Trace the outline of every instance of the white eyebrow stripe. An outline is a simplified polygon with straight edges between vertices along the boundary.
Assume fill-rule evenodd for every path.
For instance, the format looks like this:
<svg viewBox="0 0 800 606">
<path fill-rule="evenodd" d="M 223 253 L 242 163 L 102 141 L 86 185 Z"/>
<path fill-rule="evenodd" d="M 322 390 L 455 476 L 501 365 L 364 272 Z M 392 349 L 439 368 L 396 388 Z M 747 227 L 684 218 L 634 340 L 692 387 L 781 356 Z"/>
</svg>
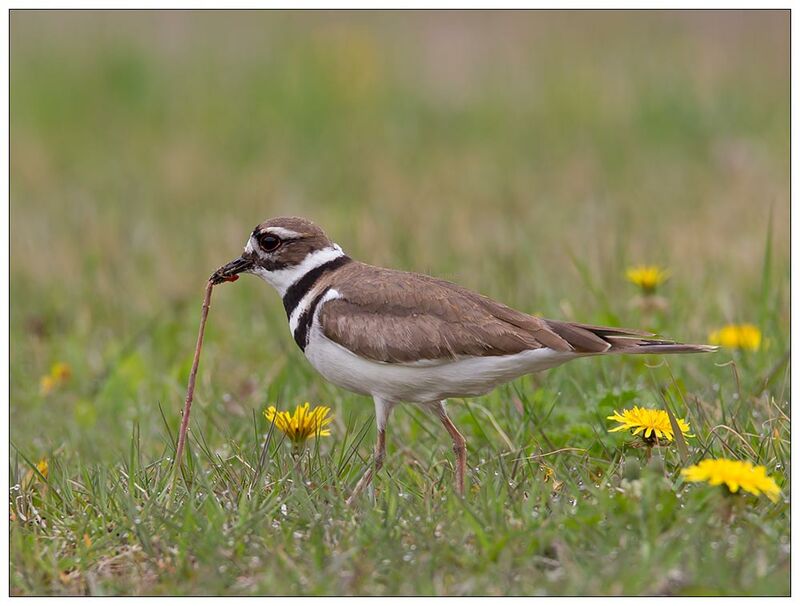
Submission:
<svg viewBox="0 0 800 606">
<path fill-rule="evenodd" d="M 276 226 L 270 227 L 265 230 L 265 233 L 269 233 L 284 239 L 293 239 L 302 237 L 302 234 L 299 233 L 292 230 Z"/>
</svg>

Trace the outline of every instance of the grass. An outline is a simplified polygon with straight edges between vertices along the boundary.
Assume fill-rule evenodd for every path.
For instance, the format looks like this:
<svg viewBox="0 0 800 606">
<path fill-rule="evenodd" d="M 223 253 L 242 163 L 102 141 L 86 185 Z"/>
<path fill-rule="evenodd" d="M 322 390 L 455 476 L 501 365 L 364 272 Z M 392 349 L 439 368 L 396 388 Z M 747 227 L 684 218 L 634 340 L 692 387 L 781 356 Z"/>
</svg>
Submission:
<svg viewBox="0 0 800 606">
<path fill-rule="evenodd" d="M 780 12 L 504 13 L 79 13 L 14 11 L 11 20 L 11 378 L 10 539 L 11 591 L 15 594 L 408 594 L 568 594 L 787 595 L 789 591 L 789 298 L 788 17 Z M 544 317 L 646 328 L 697 343 L 728 321 L 756 323 L 765 337 L 759 352 L 723 350 L 714 355 L 583 360 L 505 385 L 486 397 L 450 402 L 451 416 L 469 442 L 468 496 L 455 497 L 450 442 L 436 420 L 409 406 L 396 409 L 388 430 L 388 458 L 371 495 L 349 510 L 343 501 L 370 460 L 374 435 L 371 401 L 329 385 L 313 371 L 289 337 L 279 299 L 252 278 L 216 289 L 197 384 L 187 467 L 171 504 L 164 500 L 206 277 L 238 253 L 254 224 L 277 214 L 309 215 L 357 259 L 442 276 Z M 634 405 L 665 406 L 691 423 L 687 462 L 716 455 L 763 463 L 782 488 L 781 500 L 726 496 L 720 488 L 682 483 L 678 448 L 636 449 L 629 435 L 607 433 L 611 411 Z M 332 436 L 313 441 L 298 460 L 261 414 L 269 403 L 285 409 L 305 401 L 333 406 Z M 637 292 L 623 277 L 627 266 L 650 261 L 670 267 L 672 278 L 660 291 L 669 309 L 649 314 L 631 303 Z M 39 382 L 57 361 L 70 365 L 71 377 L 43 395 Z M 49 463 L 46 477 L 34 469 L 42 458 Z"/>
</svg>

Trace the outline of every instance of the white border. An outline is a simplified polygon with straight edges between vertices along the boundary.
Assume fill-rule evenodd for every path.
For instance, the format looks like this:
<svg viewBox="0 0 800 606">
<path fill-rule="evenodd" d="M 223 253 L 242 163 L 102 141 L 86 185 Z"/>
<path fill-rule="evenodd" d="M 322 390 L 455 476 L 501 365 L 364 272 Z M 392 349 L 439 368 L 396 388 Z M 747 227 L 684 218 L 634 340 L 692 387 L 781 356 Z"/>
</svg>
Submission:
<svg viewBox="0 0 800 606">
<path fill-rule="evenodd" d="M 10 231 L 9 199 L 10 141 L 9 108 L 9 76 L 10 58 L 6 55 L 0 62 L 0 80 L 2 88 L 0 92 L 0 109 L 6 154 L 0 172 L 0 186 L 3 192 L 0 225 L 0 265 L 3 269 L 5 278 L 0 281 L 0 342 L 4 345 L 0 350 L 0 392 L 4 404 L 0 413 L 4 419 L 9 419 L 10 409 L 10 371 L 9 367 L 10 355 L 9 330 L 10 326 L 9 307 L 9 284 L 10 278 L 9 265 Z M 8 500 L 9 474 L 10 425 L 6 429 L 4 441 L 0 439 L 3 465 L 0 469 L 0 484 L 6 492 L 2 501 L 2 543 L 0 550 L 0 595 L 4 596 L 9 595 L 9 521 L 9 504 Z M 0 42 L 4 49 L 9 49 L 9 16 L 7 12 L 0 26 Z"/>
<path fill-rule="evenodd" d="M 251 0 L 239 0 L 228 5 L 207 0 L 158 2 L 153 0 L 119 1 L 84 0 L 78 4 L 54 0 L 46 0 L 32 3 L 3 1 L 5 11 L 0 28 L 0 41 L 4 50 L 9 48 L 9 9 L 66 9 L 71 8 L 94 9 L 212 9 L 256 8 L 285 9 L 327 9 L 338 8 L 361 9 L 502 9 L 715 9 L 792 9 L 792 2 L 745 2 L 739 1 L 671 2 L 663 0 L 621 0 L 610 4 L 599 2 L 567 0 L 559 2 L 546 2 L 505 0 L 496 2 L 407 0 L 403 1 L 369 0 L 353 0 L 341 3 L 309 0 L 296 0 L 292 2 L 262 2 Z M 9 403 L 5 395 L 9 393 L 9 224 L 7 220 L 9 208 L 9 163 L 5 156 L 0 173 L 0 186 L 3 192 L 0 226 L 0 264 L 5 270 L 5 279 L 0 281 L 0 340 L 5 346 L 0 349 L 0 391 L 3 395 L 3 418 L 8 419 Z M 8 561 L 8 499 L 2 498 L 2 545 L 0 549 L 0 599 L 5 599 L 9 590 Z M 4 51 L 0 60 L 0 79 L 2 86 L 0 93 L 0 109 L 6 148 L 9 151 L 9 62 Z M 798 44 L 792 44 L 791 58 L 792 92 L 791 115 L 797 114 L 798 99 L 794 89 L 798 80 Z M 800 299 L 792 288 L 792 342 L 800 343 Z M 1 440 L 0 451 L 3 455 L 0 471 L 3 486 L 8 488 L 9 434 L 6 426 L 6 440 Z M 793 285 L 800 284 L 800 247 L 793 242 L 791 253 L 792 268 L 791 275 Z M 798 233 L 800 214 L 796 206 L 793 187 L 791 225 L 793 235 Z M 793 185 L 797 171 L 798 147 L 793 136 L 791 143 Z M 798 591 L 798 564 L 800 556 L 793 556 L 792 561 L 792 588 Z M 799 379 L 795 365 L 792 369 L 792 414 Z M 792 538 L 800 537 L 797 516 L 792 516 Z M 612 604 L 618 598 L 585 598 L 595 603 Z M 170 598 L 125 598 L 129 604 Z M 792 439 L 792 467 L 797 470 L 798 454 Z M 329 598 L 325 603 L 344 604 L 352 598 Z M 384 598 L 396 603 L 410 603 L 414 598 Z M 533 598 L 511 598 L 504 603 L 519 603 Z M 43 603 L 41 598 L 16 598 L 15 602 L 36 599 L 37 604 Z M 304 602 L 309 598 L 291 598 L 292 605 Z M 113 598 L 94 598 L 93 603 L 103 603 Z M 662 598 L 658 603 L 668 603 L 681 598 Z M 227 600 L 231 598 L 206 598 L 203 602 Z M 269 598 L 271 602 L 282 602 L 289 598 Z M 760 598 L 742 598 L 737 603 L 753 601 Z M 791 30 L 793 41 L 796 28 L 792 18 Z M 769 603 L 782 602 L 788 599 L 775 598 Z M 696 602 L 706 598 L 682 598 Z M 57 598 L 43 598 L 47 601 Z"/>
<path fill-rule="evenodd" d="M 225 10 L 248 9 L 326 9 L 400 10 L 447 9 L 475 10 L 528 9 L 534 10 L 588 9 L 595 10 L 609 9 L 620 10 L 695 10 L 750 9 L 755 10 L 792 9 L 792 2 L 785 1 L 744 2 L 740 0 L 707 0 L 703 2 L 656 0 L 621 0 L 609 3 L 587 0 L 538 1 L 534 0 L 499 0 L 492 2 L 468 0 L 353 0 L 342 2 L 327 0 L 266 1 L 262 0 L 238 0 L 228 3 L 210 0 L 172 0 L 165 2 L 154 0 L 84 0 L 78 3 L 61 0 L 43 0 L 28 2 L 21 0 L 14 2 L 3 1 L 3 6 L 7 9 L 170 9 L 216 9 Z"/>
</svg>

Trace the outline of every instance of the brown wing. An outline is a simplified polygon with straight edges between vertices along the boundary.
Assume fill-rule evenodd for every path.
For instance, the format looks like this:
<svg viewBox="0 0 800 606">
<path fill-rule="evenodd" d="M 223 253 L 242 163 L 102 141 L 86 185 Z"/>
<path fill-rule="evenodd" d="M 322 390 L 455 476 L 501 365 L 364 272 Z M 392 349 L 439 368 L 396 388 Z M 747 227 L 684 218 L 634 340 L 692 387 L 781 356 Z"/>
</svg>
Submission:
<svg viewBox="0 0 800 606">
<path fill-rule="evenodd" d="M 715 347 L 652 339 L 652 333 L 638 330 L 550 320 L 529 315 L 452 283 L 425 275 L 373 267 L 353 261 L 335 272 L 336 288 L 342 298 L 327 301 L 320 310 L 320 320 L 325 336 L 363 357 L 382 362 L 399 363 L 419 360 L 452 359 L 462 356 L 489 356 L 508 355 L 527 350 L 547 347 L 556 351 L 595 354 L 611 353 L 646 354 L 692 353 L 714 351 Z"/>
<path fill-rule="evenodd" d="M 325 336 L 361 356 L 381 362 L 410 362 L 422 359 L 451 359 L 463 356 L 490 356 L 514 354 L 525 350 L 549 347 L 558 351 L 573 351 L 571 344 L 550 328 L 545 320 L 519 312 L 488 298 L 448 282 L 424 275 L 372 267 L 352 262 L 336 273 L 336 289 L 342 297 L 323 304 L 320 313 L 320 322 Z M 607 349 L 608 343 L 595 336 Z"/>
</svg>

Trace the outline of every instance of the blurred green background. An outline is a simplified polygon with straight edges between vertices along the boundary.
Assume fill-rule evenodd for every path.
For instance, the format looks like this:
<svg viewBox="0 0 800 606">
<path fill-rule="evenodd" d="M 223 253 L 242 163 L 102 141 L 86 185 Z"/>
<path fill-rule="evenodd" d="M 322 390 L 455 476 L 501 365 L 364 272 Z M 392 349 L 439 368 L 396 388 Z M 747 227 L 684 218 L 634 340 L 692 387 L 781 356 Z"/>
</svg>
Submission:
<svg viewBox="0 0 800 606">
<path fill-rule="evenodd" d="M 758 391 L 789 347 L 789 11 L 495 12 L 336 12 L 12 11 L 11 19 L 11 440 L 27 457 L 113 466 L 128 447 L 133 424 L 140 426 L 141 449 L 150 459 L 169 449 L 158 404 L 175 428 L 184 394 L 205 280 L 214 269 L 238 255 L 254 225 L 271 216 L 292 214 L 314 219 L 355 259 L 449 278 L 523 310 L 553 318 L 651 328 L 683 341 L 705 342 L 710 331 L 729 321 L 755 323 L 766 336 L 762 351 L 737 361 L 740 378 L 753 398 L 783 398 L 787 391 Z M 247 277 L 215 290 L 192 421 L 216 449 L 230 437 L 253 436 L 252 413 L 272 402 L 287 407 L 306 400 L 334 405 L 340 436 L 347 418 L 369 421 L 371 402 L 332 388 L 313 372 L 290 338 L 280 300 L 264 283 Z M 618 360 L 580 363 L 533 380 L 566 401 L 544 429 L 565 432 L 558 445 L 582 435 L 592 445 L 596 402 L 634 368 Z M 663 291 L 670 311 L 650 317 L 630 305 L 637 290 L 625 281 L 626 266 L 654 262 L 669 267 L 672 277 Z M 681 381 L 711 403 L 734 390 L 731 370 L 713 365 L 732 359 L 729 354 L 679 363 Z M 39 381 L 59 361 L 73 371 L 66 386 L 45 395 Z M 402 415 L 390 442 L 420 436 L 418 427 Z M 572 414 L 581 415 L 585 434 L 559 423 Z M 467 427 L 471 444 L 489 448 L 476 427 Z M 512 422 L 487 398 L 503 426 Z"/>
<path fill-rule="evenodd" d="M 168 324 L 177 303 L 189 307 L 153 356 L 159 369 L 190 362 L 203 283 L 210 272 L 239 253 L 251 228 L 266 217 L 288 214 L 312 217 L 356 259 L 447 277 L 532 313 L 594 321 L 636 322 L 625 306 L 631 292 L 622 273 L 626 264 L 656 261 L 672 269 L 674 297 L 687 299 L 669 326 L 671 337 L 702 341 L 716 322 L 757 320 L 745 301 L 761 285 L 764 245 L 771 213 L 777 277 L 769 304 L 782 312 L 780 329 L 788 328 L 789 146 L 788 13 L 773 12 L 249 12 L 13 12 L 11 23 L 11 169 L 12 437 L 22 445 L 46 448 L 56 432 L 82 450 L 93 447 L 73 425 L 70 405 L 57 410 L 38 399 L 38 377 L 59 359 L 71 363 L 84 389 L 106 372 L 110 356 L 152 322 Z M 277 349 L 304 365 L 288 334 L 279 299 L 264 285 L 248 278 L 216 294 L 203 382 L 215 362 L 238 378 L 266 368 Z M 153 404 L 127 394 L 113 402 L 76 403 L 97 423 L 99 441 L 128 429 L 131 418 L 149 412 Z M 159 399 L 177 409 L 183 381 Z M 575 268 L 574 257 L 591 273 L 591 288 Z M 142 375 L 144 394 L 160 378 Z"/>
</svg>

